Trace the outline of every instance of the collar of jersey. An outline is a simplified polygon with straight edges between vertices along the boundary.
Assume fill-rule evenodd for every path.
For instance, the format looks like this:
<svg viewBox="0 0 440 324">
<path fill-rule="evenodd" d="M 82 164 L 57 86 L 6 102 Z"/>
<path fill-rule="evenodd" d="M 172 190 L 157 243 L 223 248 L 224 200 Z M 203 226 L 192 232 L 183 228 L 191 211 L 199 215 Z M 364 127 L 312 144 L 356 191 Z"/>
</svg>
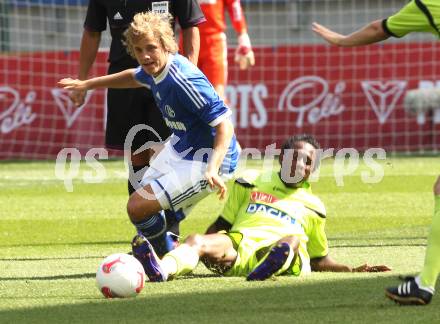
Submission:
<svg viewBox="0 0 440 324">
<path fill-rule="evenodd" d="M 168 60 L 166 65 L 162 72 L 156 77 L 153 77 L 155 83 L 157 84 L 161 82 L 166 76 L 167 75 L 170 68 L 172 62 L 174 58 L 174 55 L 170 53 L 168 56 Z"/>
<path fill-rule="evenodd" d="M 304 189 L 309 191 L 311 187 L 310 183 L 307 181 L 303 182 L 300 187 L 296 188 L 289 187 L 285 185 L 283 181 L 281 179 L 279 172 L 275 172 L 273 175 L 274 181 L 274 188 L 278 188 L 277 189 L 285 192 L 289 192 L 294 191 L 298 189 Z"/>
</svg>

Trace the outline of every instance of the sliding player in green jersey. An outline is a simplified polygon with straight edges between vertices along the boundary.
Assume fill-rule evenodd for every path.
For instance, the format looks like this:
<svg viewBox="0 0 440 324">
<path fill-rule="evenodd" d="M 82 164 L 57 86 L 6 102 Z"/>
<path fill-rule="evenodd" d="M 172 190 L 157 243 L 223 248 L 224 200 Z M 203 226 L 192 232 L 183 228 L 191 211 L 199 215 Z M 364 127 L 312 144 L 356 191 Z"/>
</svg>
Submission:
<svg viewBox="0 0 440 324">
<path fill-rule="evenodd" d="M 436 0 L 413 0 L 408 3 L 399 11 L 386 19 L 373 21 L 366 25 L 362 28 L 348 35 L 343 35 L 335 32 L 317 23 L 313 23 L 312 30 L 330 44 L 345 47 L 350 47 L 371 44 L 385 40 L 390 37 L 402 37 L 412 32 L 430 32 L 440 38 L 440 1 Z"/>
<path fill-rule="evenodd" d="M 320 146 L 312 136 L 302 135 L 289 138 L 283 145 L 280 156 L 281 170 L 249 175 L 235 181 L 221 216 L 211 225 L 205 235 L 195 234 L 189 236 L 182 245 L 166 254 L 161 261 L 156 257 L 153 249 L 146 239 L 140 235 L 134 242 L 138 250 L 142 249 L 149 260 L 149 266 L 145 269 L 150 281 L 165 281 L 171 276 L 175 277 L 192 271 L 201 259 L 211 271 L 227 276 L 243 276 L 250 280 L 264 280 L 273 275 L 287 274 L 298 275 L 314 271 L 366 272 L 389 271 L 388 267 L 363 265 L 355 268 L 335 262 L 329 255 L 327 239 L 325 232 L 326 210 L 320 199 L 312 193 L 308 179 L 317 159 L 317 150 Z"/>
</svg>

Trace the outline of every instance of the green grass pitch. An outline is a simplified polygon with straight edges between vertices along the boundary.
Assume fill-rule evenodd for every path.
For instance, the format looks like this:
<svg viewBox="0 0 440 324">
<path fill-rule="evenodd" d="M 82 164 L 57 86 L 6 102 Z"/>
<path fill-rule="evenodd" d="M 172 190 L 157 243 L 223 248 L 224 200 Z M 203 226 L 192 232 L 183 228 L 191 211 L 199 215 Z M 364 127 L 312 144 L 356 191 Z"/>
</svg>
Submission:
<svg viewBox="0 0 440 324">
<path fill-rule="evenodd" d="M 386 264 L 393 268 L 392 272 L 383 274 L 317 273 L 302 278 L 282 277 L 264 282 L 249 283 L 243 278 L 224 278 L 215 276 L 200 265 L 192 275 L 165 283 L 148 284 L 139 296 L 133 299 L 105 300 L 95 286 L 95 271 L 100 261 L 109 254 L 130 251 L 129 243 L 135 232 L 125 213 L 127 195 L 124 167 L 121 161 L 103 162 L 107 177 L 103 183 L 85 183 L 83 177 L 90 168 L 83 163 L 73 184 L 73 192 L 67 192 L 62 182 L 54 176 L 54 162 L 0 162 L 0 323 L 432 323 L 440 321 L 440 296 L 435 295 L 432 304 L 426 307 L 399 307 L 384 297 L 384 287 L 398 283 L 397 276 L 401 274 L 415 274 L 422 268 L 426 241 L 433 208 L 432 186 L 440 167 L 438 158 L 389 158 L 379 162 L 385 173 L 381 182 L 374 184 L 361 182 L 361 172 L 370 170 L 362 163 L 355 173 L 344 177 L 344 186 L 337 186 L 333 173 L 334 160 L 327 160 L 323 163 L 318 181 L 313 183 L 313 188 L 326 205 L 328 214 L 327 227 L 331 254 L 336 260 L 350 265 L 371 264 Z M 221 210 L 221 204 L 214 195 L 200 203 L 182 225 L 182 233 L 202 232 Z M 252 163 L 252 167 L 261 167 L 260 163 Z"/>
</svg>

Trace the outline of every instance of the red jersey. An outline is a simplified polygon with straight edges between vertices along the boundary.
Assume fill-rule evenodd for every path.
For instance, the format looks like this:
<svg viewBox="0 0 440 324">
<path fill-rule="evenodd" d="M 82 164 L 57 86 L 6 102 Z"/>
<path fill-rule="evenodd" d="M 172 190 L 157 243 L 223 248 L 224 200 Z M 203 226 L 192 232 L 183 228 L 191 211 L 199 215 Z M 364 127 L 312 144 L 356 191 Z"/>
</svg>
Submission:
<svg viewBox="0 0 440 324">
<path fill-rule="evenodd" d="M 240 0 L 198 0 L 203 13 L 206 19 L 206 22 L 198 25 L 199 30 L 201 35 L 206 35 L 224 32 L 226 28 L 225 13 L 225 9 L 228 10 L 231 22 L 237 34 L 239 34 L 246 30 L 246 21 L 242 9 Z"/>
</svg>

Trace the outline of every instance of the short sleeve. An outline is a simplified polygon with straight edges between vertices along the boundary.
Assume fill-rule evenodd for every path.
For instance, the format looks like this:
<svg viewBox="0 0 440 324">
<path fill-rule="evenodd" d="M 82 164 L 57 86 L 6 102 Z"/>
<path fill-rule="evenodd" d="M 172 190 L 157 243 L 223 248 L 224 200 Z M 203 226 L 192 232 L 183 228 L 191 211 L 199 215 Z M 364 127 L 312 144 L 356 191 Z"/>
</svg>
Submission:
<svg viewBox="0 0 440 324">
<path fill-rule="evenodd" d="M 105 6 L 102 6 L 98 1 L 94 0 L 90 0 L 87 10 L 86 18 L 84 24 L 84 28 L 88 30 L 97 32 L 101 32 L 105 30 L 107 25 L 107 17 L 106 10 Z"/>
<path fill-rule="evenodd" d="M 206 21 L 205 17 L 199 5 L 197 0 L 177 0 L 175 6 L 175 11 L 174 16 L 177 17 L 180 27 L 183 29 L 191 27 L 196 26 L 201 23 Z"/>
<path fill-rule="evenodd" d="M 311 259 L 326 256 L 328 253 L 328 242 L 325 231 L 325 222 L 327 221 L 316 214 L 310 217 L 313 223 L 311 233 L 309 233 L 309 240 L 307 244 L 307 250 L 309 254 Z"/>
<path fill-rule="evenodd" d="M 382 27 L 387 34 L 394 37 L 402 37 L 412 32 L 430 32 L 440 36 L 434 17 L 440 13 L 433 13 L 429 7 L 419 0 L 412 0 L 400 10 L 398 12 L 382 21 Z"/>
<path fill-rule="evenodd" d="M 150 76 L 143 70 L 141 66 L 140 66 L 135 69 L 134 78 L 137 82 L 143 85 L 148 88 L 151 88 L 151 84 L 152 80 L 151 76 Z"/>
</svg>

